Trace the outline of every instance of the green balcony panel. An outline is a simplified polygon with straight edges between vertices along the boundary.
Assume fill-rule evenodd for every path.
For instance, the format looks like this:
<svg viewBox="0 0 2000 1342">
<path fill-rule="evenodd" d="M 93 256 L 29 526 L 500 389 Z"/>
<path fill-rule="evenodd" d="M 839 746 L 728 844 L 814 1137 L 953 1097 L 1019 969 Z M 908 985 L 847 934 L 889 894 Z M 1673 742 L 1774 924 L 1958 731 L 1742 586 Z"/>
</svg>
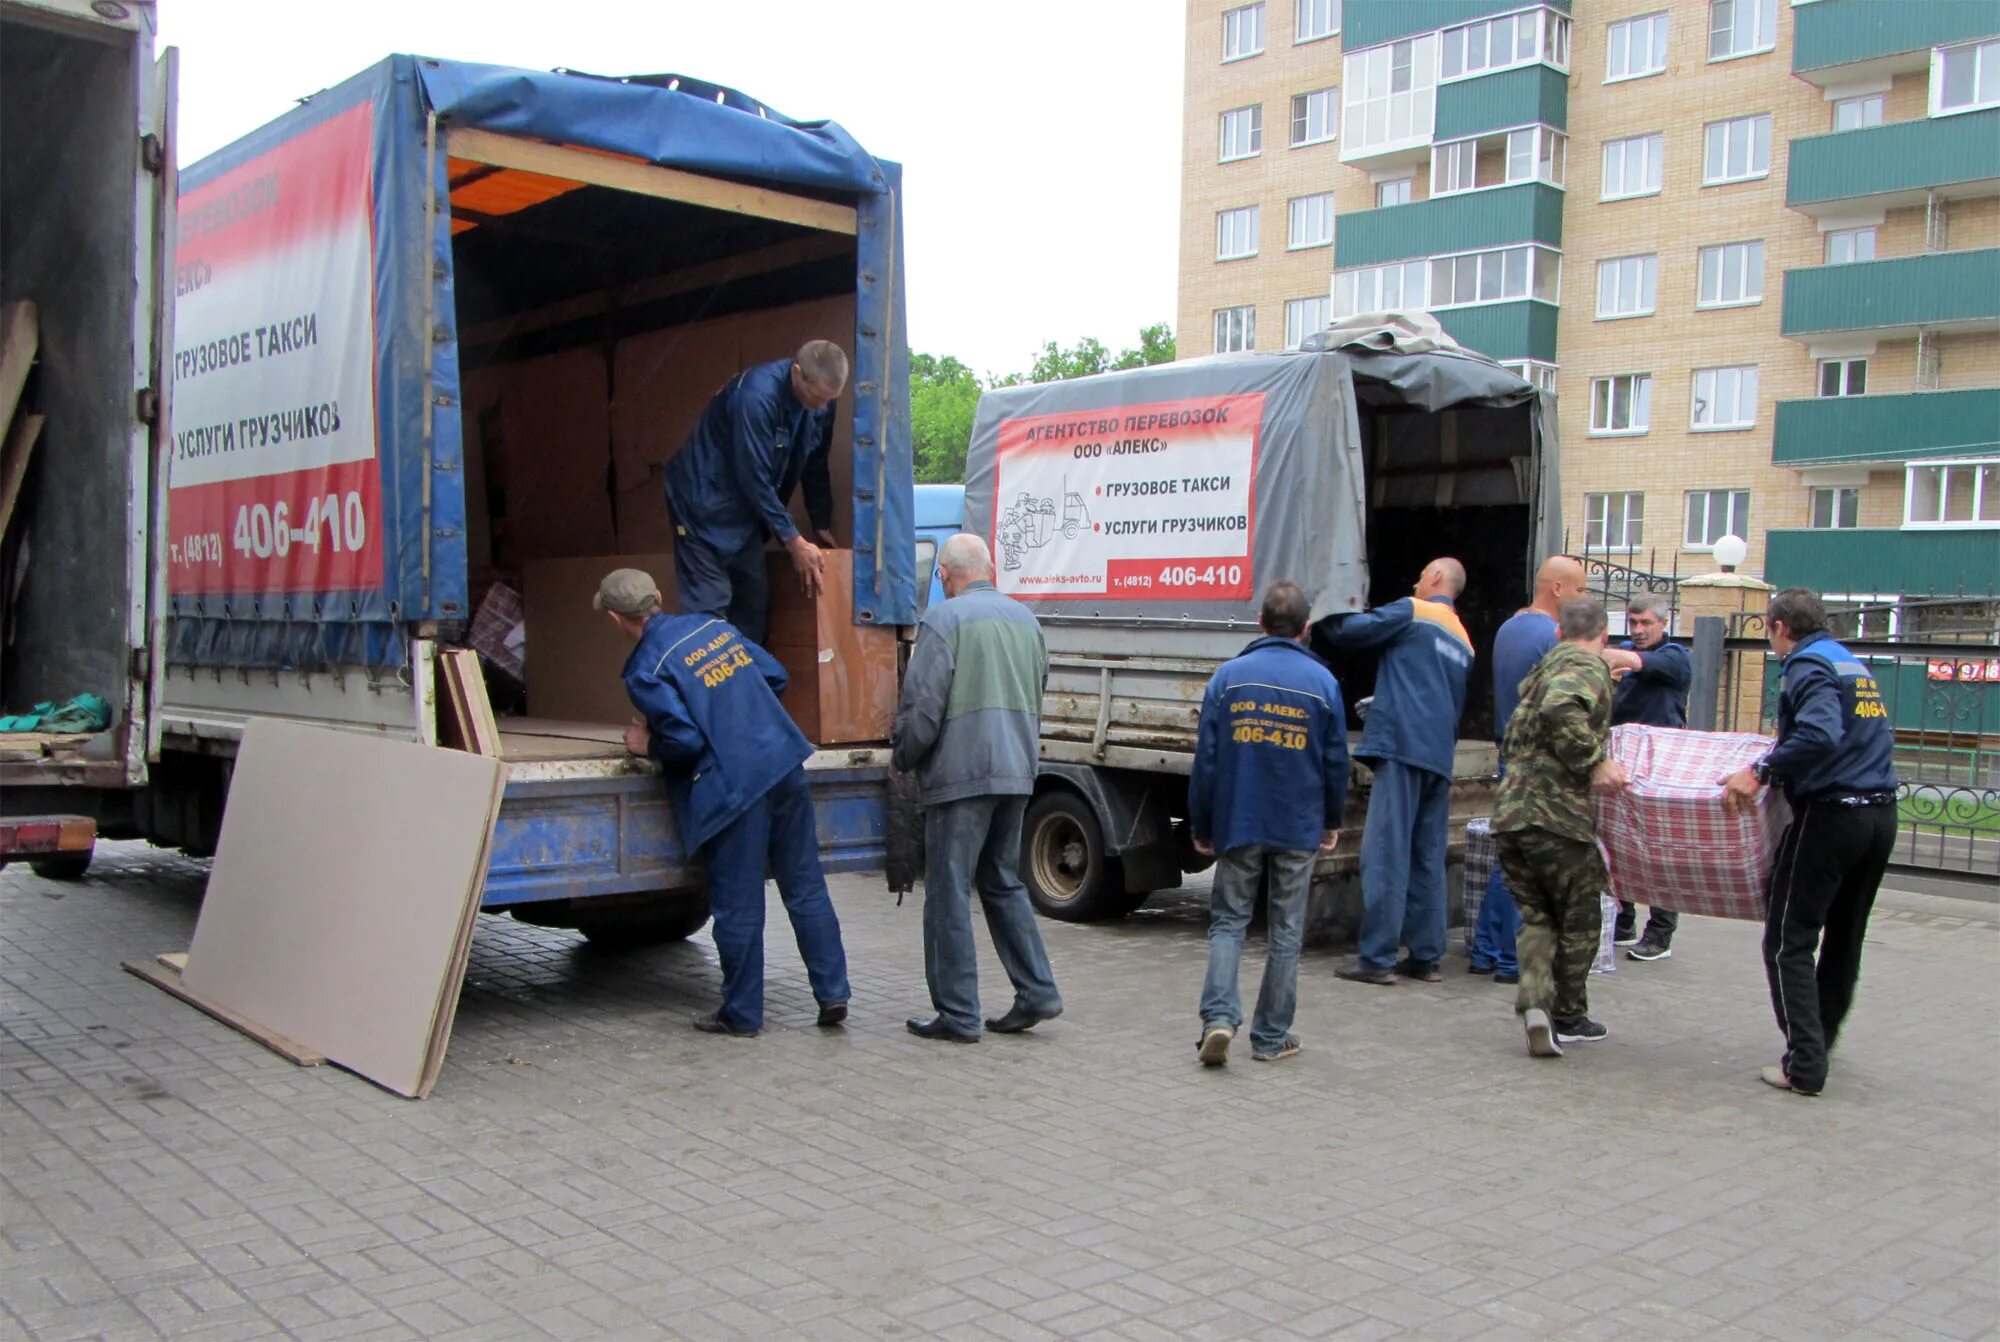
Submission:
<svg viewBox="0 0 2000 1342">
<path fill-rule="evenodd" d="M 1342 43 L 1345 50 L 1352 51 L 1526 7 L 1522 0 L 1346 0 L 1342 14 Z M 1552 7 L 1566 14 L 1571 10 L 1570 0 L 1548 0 Z"/>
<path fill-rule="evenodd" d="M 1531 359 L 1554 363 L 1556 358 L 1557 307 L 1535 300 L 1519 301 L 1437 311 L 1433 315 L 1460 344 L 1497 361 Z"/>
<path fill-rule="evenodd" d="M 1841 530 L 1772 530 L 1767 532 L 1764 579 L 1778 586 L 1805 586 L 1821 592 L 1844 593 L 1897 592 L 1912 596 L 2000 596 L 2000 529 L 1932 531 L 1884 529 L 1849 529 Z"/>
<path fill-rule="evenodd" d="M 1858 462 L 1895 462 L 1936 457 L 1982 456 L 2000 453 L 2000 388 L 1972 389 L 1779 401 L 1777 405 L 1772 460 L 1777 465 L 1804 466 Z"/>
<path fill-rule="evenodd" d="M 1568 77 L 1547 66 L 1537 64 L 1441 85 L 1437 90 L 1433 140 L 1439 142 L 1538 122 L 1566 130 Z"/>
<path fill-rule="evenodd" d="M 2000 247 L 1929 253 L 1876 261 L 1788 270 L 1785 274 L 1781 333 L 1788 337 L 1863 331 L 1910 333 L 1922 327 L 2000 328 Z"/>
<path fill-rule="evenodd" d="M 1542 183 L 1528 183 L 1340 215 L 1336 225 L 1336 266 L 1340 268 L 1510 244 L 1541 242 L 1560 248 L 1564 192 Z"/>
<path fill-rule="evenodd" d="M 2000 9 L 1990 0 L 1820 0 L 1793 8 L 1793 72 L 1817 83 L 1831 82 L 1814 75 L 1839 71 L 1844 67 L 1875 65 L 1877 69 L 1854 72 L 1854 76 L 1926 68 L 1929 48 L 2000 34 Z"/>
<path fill-rule="evenodd" d="M 1786 205 L 1810 213 L 1826 213 L 1828 206 L 1850 207 L 1858 201 L 1890 208 L 1922 204 L 1930 188 L 1957 197 L 2000 194 L 2000 108 L 1936 118 L 1925 118 L 1793 140 L 1790 145 Z"/>
</svg>

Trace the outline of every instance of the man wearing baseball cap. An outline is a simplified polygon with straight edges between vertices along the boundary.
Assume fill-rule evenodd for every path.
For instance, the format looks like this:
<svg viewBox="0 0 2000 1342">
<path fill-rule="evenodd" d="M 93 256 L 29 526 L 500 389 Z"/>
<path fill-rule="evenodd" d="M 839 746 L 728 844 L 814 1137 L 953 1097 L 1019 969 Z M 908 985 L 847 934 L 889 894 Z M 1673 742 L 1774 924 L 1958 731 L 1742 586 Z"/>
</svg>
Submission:
<svg viewBox="0 0 2000 1342">
<path fill-rule="evenodd" d="M 814 750 L 777 699 L 788 681 L 783 667 L 730 623 L 705 614 L 664 614 L 656 581 L 642 570 L 619 569 L 604 577 L 593 603 L 636 645 L 621 674 L 632 702 L 643 718 L 626 728 L 626 749 L 660 763 L 685 848 L 707 867 L 714 940 L 722 966 L 722 1004 L 692 1024 L 707 1033 L 752 1037 L 762 1029 L 766 867 L 775 875 L 819 1009 L 818 1025 L 836 1027 L 846 1019 L 849 988 L 843 944 L 819 859 L 813 804 L 802 763 Z"/>
</svg>

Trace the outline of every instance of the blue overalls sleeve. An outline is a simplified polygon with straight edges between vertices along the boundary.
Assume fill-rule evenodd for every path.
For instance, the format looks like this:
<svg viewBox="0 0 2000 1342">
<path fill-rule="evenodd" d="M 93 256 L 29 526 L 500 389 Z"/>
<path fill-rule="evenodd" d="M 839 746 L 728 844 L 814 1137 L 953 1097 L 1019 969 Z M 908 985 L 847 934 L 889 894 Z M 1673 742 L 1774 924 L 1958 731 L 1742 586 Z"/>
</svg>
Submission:
<svg viewBox="0 0 2000 1342">
<path fill-rule="evenodd" d="M 1369 612 L 1335 617 L 1326 632 L 1327 639 L 1336 647 L 1355 650 L 1366 650 L 1384 647 L 1413 622 L 1414 608 L 1410 600 L 1406 598 Z"/>
<path fill-rule="evenodd" d="M 782 696 L 789 683 L 789 676 L 783 666 L 763 648 L 746 639 L 743 643 L 757 669 L 769 686 L 773 694 Z"/>
<path fill-rule="evenodd" d="M 1323 714 L 1322 728 L 1324 735 L 1322 768 L 1325 792 L 1324 803 L 1325 829 L 1338 830 L 1342 822 L 1350 767 L 1345 710 L 1336 685 L 1330 702 Z"/>
<path fill-rule="evenodd" d="M 892 763 L 897 770 L 907 772 L 915 769 L 936 745 L 948 704 L 954 669 L 953 655 L 946 637 L 927 624 L 921 627 L 905 673 L 903 690 L 892 737 Z"/>
<path fill-rule="evenodd" d="M 1199 717 L 1197 740 L 1189 784 L 1189 827 L 1192 838 L 1206 844 L 1213 835 L 1213 808 L 1214 774 L 1224 715 L 1218 684 L 1218 678 L 1212 678 L 1205 693 Z"/>
<path fill-rule="evenodd" d="M 645 719 L 649 730 L 649 755 L 665 768 L 683 769 L 696 764 L 705 745 L 704 739 L 692 719 L 680 694 L 670 682 L 662 679 L 648 679 L 628 684 L 628 694 Z"/>
<path fill-rule="evenodd" d="M 1803 657 L 1795 659 L 1785 670 L 1784 695 L 1793 701 L 1793 725 L 1764 760 L 1771 773 L 1786 779 L 1805 778 L 1834 752 L 1845 729 L 1839 680 L 1831 668 L 1818 659 Z"/>
<path fill-rule="evenodd" d="M 838 408 L 838 401 L 829 404 L 816 442 L 804 463 L 801 478 L 801 488 L 805 507 L 812 526 L 817 531 L 831 531 L 833 515 L 833 497 L 829 471 L 829 458 Z"/>
<path fill-rule="evenodd" d="M 1690 687 L 1692 676 L 1691 660 L 1688 651 L 1679 644 L 1667 642 L 1652 650 L 1635 650 L 1641 662 L 1641 668 L 1632 674 L 1640 680 L 1674 691 L 1684 692 Z"/>
<path fill-rule="evenodd" d="M 774 458 L 782 413 L 776 398 L 783 395 L 782 390 L 764 395 L 756 379 L 747 376 L 739 380 L 732 397 L 731 427 L 734 441 L 728 456 L 732 477 L 742 499 L 754 509 L 768 532 L 781 542 L 788 542 L 798 534 L 785 502 L 778 497 L 776 483 L 783 475 L 783 463 Z"/>
</svg>

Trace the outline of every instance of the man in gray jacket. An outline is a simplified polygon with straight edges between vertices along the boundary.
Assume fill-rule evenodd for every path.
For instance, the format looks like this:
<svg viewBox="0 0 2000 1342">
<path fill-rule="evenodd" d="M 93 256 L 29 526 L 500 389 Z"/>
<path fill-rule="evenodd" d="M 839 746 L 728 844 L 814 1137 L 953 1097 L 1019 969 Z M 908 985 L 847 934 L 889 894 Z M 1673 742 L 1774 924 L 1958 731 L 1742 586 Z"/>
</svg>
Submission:
<svg viewBox="0 0 2000 1342">
<path fill-rule="evenodd" d="M 1048 660 L 1041 629 L 1029 610 L 995 589 L 993 559 L 983 538 L 963 533 L 946 540 L 937 562 L 947 599 L 928 608 L 907 668 L 894 734 L 894 767 L 916 772 L 925 813 L 926 863 L 924 926 L 926 973 L 936 1017 L 908 1020 L 909 1031 L 927 1039 L 972 1043 L 980 1038 L 977 970 L 968 901 L 975 882 L 1000 961 L 1014 984 L 1015 1000 L 1004 1016 L 984 1021 L 996 1033 L 1017 1033 L 1061 1014 L 1062 1004 L 1031 904 L 1018 874 L 1024 814 L 1037 776 L 1039 721 Z"/>
</svg>

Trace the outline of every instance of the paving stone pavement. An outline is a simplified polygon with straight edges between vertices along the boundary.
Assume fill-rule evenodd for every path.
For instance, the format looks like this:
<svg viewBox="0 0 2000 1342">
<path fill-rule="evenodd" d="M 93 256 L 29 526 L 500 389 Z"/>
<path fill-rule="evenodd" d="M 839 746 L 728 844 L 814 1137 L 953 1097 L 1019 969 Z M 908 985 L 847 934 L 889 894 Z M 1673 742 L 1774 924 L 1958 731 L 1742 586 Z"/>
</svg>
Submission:
<svg viewBox="0 0 2000 1342">
<path fill-rule="evenodd" d="M 1297 1059 L 1204 1072 L 1192 1058 L 1206 914 L 1196 890 L 1113 926 L 1044 925 L 1068 1014 L 1030 1034 L 958 1048 L 913 1040 L 902 1020 L 925 1007 L 917 899 L 899 907 L 869 878 L 836 881 L 857 996 L 847 1029 L 822 1033 L 774 900 L 770 1031 L 752 1042 L 698 1036 L 685 1020 L 712 1003 L 717 976 L 708 940 L 625 956 L 595 952 L 573 935 L 482 917 L 447 1065 L 431 1100 L 410 1103 L 332 1067 L 300 1070 L 118 969 L 124 959 L 187 946 L 205 873 L 202 865 L 131 845 L 106 845 L 89 880 L 64 886 L 10 867 L 0 880 L 0 1332 L 50 1342 L 82 1338 L 1292 1339 L 1297 1338 L 1984 1338 L 2000 1328 L 2000 905 L 1885 892 L 1869 932 L 1864 984 L 1826 1096 L 1810 1101 L 1762 1088 L 1755 1072 L 1778 1053 L 1752 925 L 1687 918 L 1671 959 L 1593 980 L 1593 1010 L 1613 1035 L 1554 1063 L 1525 1056 L 1506 990 L 1467 975 L 1387 989 L 1337 982 L 1326 952 L 1305 959 Z M 991 955 L 981 962 L 990 1010 L 1007 1004 Z"/>
</svg>

